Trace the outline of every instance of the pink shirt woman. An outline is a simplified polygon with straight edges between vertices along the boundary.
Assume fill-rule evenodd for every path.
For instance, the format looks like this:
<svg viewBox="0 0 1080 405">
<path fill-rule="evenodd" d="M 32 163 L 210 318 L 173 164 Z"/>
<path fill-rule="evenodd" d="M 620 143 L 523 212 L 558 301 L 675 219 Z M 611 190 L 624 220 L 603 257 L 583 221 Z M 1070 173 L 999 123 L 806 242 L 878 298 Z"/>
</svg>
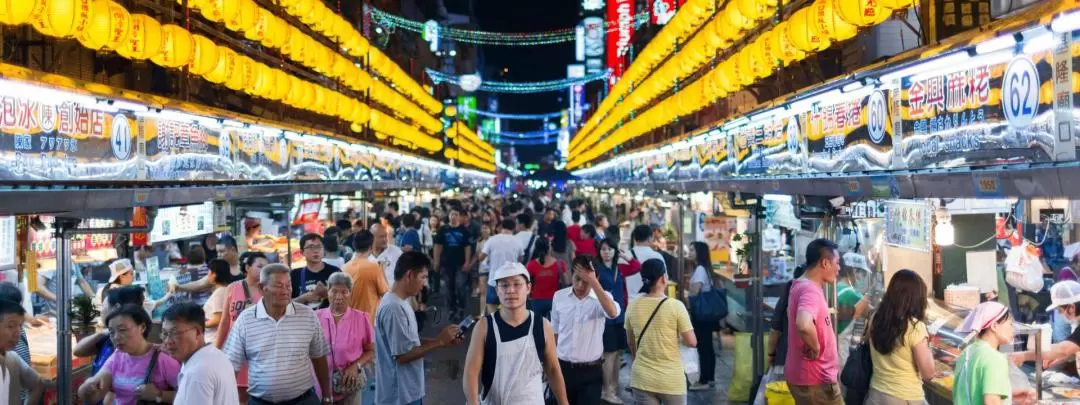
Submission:
<svg viewBox="0 0 1080 405">
<path fill-rule="evenodd" d="M 349 306 L 351 299 L 352 281 L 346 273 L 334 273 L 328 280 L 330 307 L 316 311 L 317 317 L 323 329 L 324 336 L 332 349 L 328 359 L 335 389 L 334 399 L 335 403 L 360 404 L 363 387 L 366 382 L 360 370 L 374 359 L 374 333 L 370 316 Z M 358 390 L 348 389 L 358 387 Z M 342 391 L 339 387 L 345 387 Z"/>
</svg>

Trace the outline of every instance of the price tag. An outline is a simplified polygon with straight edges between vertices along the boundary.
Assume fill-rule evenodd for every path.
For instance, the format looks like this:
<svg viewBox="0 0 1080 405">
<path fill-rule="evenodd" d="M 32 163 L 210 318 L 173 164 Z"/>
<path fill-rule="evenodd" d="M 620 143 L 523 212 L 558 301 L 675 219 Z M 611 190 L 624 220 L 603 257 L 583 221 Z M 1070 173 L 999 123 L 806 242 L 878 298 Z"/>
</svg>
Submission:
<svg viewBox="0 0 1080 405">
<path fill-rule="evenodd" d="M 1003 79 L 1001 103 L 1004 114 L 1009 124 L 1013 129 L 1020 130 L 1028 128 L 1038 111 L 1039 103 L 1039 76 L 1035 65 L 1029 57 L 1025 55 L 1016 58 L 1008 65 Z"/>
<path fill-rule="evenodd" d="M 982 175 L 977 175 L 973 177 L 976 197 L 1003 197 L 1003 193 L 1000 181 L 1000 179 L 994 176 Z"/>
</svg>

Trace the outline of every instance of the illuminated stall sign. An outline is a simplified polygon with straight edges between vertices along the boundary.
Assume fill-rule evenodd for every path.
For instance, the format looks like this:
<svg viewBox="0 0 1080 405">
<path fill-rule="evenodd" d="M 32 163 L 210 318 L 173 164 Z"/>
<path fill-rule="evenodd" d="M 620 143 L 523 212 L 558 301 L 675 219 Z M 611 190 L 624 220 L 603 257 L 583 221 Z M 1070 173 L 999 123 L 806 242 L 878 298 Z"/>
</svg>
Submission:
<svg viewBox="0 0 1080 405">
<path fill-rule="evenodd" d="M 847 100 L 830 104 L 816 104 L 805 114 L 808 161 L 809 172 L 832 172 L 882 170 L 889 169 L 892 155 L 892 122 L 889 110 L 889 91 L 880 89 L 874 89 L 867 91 L 856 91 L 860 93 Z"/>
<path fill-rule="evenodd" d="M 356 165 L 357 175 L 356 180 L 365 181 L 369 181 L 375 179 L 372 170 L 374 156 L 371 152 L 363 151 L 356 154 Z"/>
<path fill-rule="evenodd" d="M 1046 162 L 1053 159 L 1055 144 L 1051 92 L 1047 91 L 1044 98 L 1040 89 L 1044 84 L 1051 89 L 1051 66 L 1048 59 L 1049 51 L 1032 56 L 1020 55 L 1009 61 L 987 65 L 978 65 L 954 71 L 936 72 L 904 78 L 902 82 L 902 116 L 903 138 L 900 150 L 903 161 L 908 168 L 931 168 L 1018 163 Z"/>
<path fill-rule="evenodd" d="M 166 241 L 191 238 L 197 236 L 214 232 L 213 202 L 204 203 L 186 206 L 159 208 L 154 220 L 154 225 L 149 235 L 149 243 L 157 243 Z"/>
<path fill-rule="evenodd" d="M 247 180 L 278 180 L 288 178 L 289 174 L 288 166 L 286 141 L 281 133 L 264 132 L 260 130 L 236 128 L 225 131 L 229 136 L 234 165 L 240 179 Z"/>
<path fill-rule="evenodd" d="M 41 102 L 14 96 L 0 96 L 0 180 L 134 180 L 137 175 L 137 161 L 134 145 L 134 118 L 122 112 L 107 112 L 84 105 L 76 101 Z"/>
<path fill-rule="evenodd" d="M 300 180 L 331 180 L 334 161 L 333 150 L 334 146 L 325 140 L 307 136 L 286 136 L 289 146 L 290 155 L 289 160 L 293 179 Z"/>
<path fill-rule="evenodd" d="M 930 224 L 932 213 L 928 205 L 921 202 L 889 202 L 886 206 L 885 218 L 886 222 L 886 232 L 885 239 L 887 244 L 925 252 L 930 251 Z"/>
<path fill-rule="evenodd" d="M 703 176 L 713 177 L 730 175 L 734 170 L 735 161 L 731 156 L 731 143 L 730 134 L 726 133 L 720 133 L 712 135 L 712 139 L 707 142 L 706 153 L 706 158 L 702 160 L 705 165 L 703 172 Z"/>
<path fill-rule="evenodd" d="M 609 86 L 613 86 L 616 81 L 621 77 L 624 71 L 624 59 L 629 52 L 634 32 L 634 2 L 630 0 L 607 0 L 607 26 L 616 28 L 608 35 L 606 48 L 607 66 L 611 71 Z"/>
<path fill-rule="evenodd" d="M 230 180 L 234 173 L 231 154 L 228 149 L 220 149 L 223 129 L 203 126 L 197 123 L 179 121 L 153 117 L 143 118 L 141 136 L 145 143 L 146 157 L 147 180 L 167 181 L 174 180 Z"/>
<path fill-rule="evenodd" d="M 796 117 L 778 117 L 754 122 L 729 131 L 732 144 L 728 150 L 729 156 L 734 162 L 734 174 L 739 176 L 797 173 L 802 171 L 805 165 L 802 137 Z"/>
</svg>

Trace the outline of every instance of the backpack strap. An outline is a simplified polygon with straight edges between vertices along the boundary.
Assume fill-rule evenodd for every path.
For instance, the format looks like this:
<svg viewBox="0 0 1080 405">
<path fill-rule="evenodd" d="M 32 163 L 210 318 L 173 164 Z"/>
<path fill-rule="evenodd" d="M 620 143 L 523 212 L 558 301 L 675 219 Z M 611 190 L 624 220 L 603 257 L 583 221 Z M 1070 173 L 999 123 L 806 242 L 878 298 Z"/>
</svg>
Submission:
<svg viewBox="0 0 1080 405">
<path fill-rule="evenodd" d="M 241 281 L 243 290 L 245 297 L 245 309 L 253 304 L 250 289 L 246 279 Z"/>
<path fill-rule="evenodd" d="M 660 308 L 669 297 L 664 297 L 657 305 L 652 313 L 648 319 L 640 334 L 637 335 L 636 349 L 640 351 L 640 343 L 642 338 L 644 334 L 647 330 L 657 313 Z"/>
<path fill-rule="evenodd" d="M 157 364 L 160 351 L 156 347 L 152 349 L 153 353 L 150 363 L 143 380 L 143 385 L 152 384 L 152 374 L 155 369 Z"/>
<path fill-rule="evenodd" d="M 522 260 L 522 264 L 525 265 L 531 260 L 532 248 L 537 237 L 537 233 L 533 233 L 525 249 L 525 254 Z"/>
</svg>

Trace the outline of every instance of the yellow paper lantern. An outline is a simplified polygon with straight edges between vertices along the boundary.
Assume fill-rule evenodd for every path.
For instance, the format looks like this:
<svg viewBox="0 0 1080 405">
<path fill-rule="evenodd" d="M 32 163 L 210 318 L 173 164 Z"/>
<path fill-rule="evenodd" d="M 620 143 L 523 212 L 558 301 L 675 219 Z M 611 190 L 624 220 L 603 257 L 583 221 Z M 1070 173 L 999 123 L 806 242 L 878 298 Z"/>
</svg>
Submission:
<svg viewBox="0 0 1080 405">
<path fill-rule="evenodd" d="M 714 78 L 714 82 L 716 86 L 723 90 L 724 93 L 731 93 L 737 91 L 739 88 L 733 78 L 734 76 L 731 69 L 731 62 L 725 61 L 718 66 L 711 74 Z"/>
<path fill-rule="evenodd" d="M 232 31 L 239 31 L 243 32 L 253 26 L 258 15 L 258 7 L 253 0 L 229 0 L 236 3 L 237 12 L 232 15 L 232 18 L 228 18 L 223 21 L 228 29 Z"/>
<path fill-rule="evenodd" d="M 272 14 L 269 17 L 267 24 L 267 32 L 262 41 L 264 45 L 272 48 L 279 49 L 283 47 L 287 43 L 288 37 L 290 32 L 285 22 Z"/>
<path fill-rule="evenodd" d="M 255 41 L 263 41 L 269 33 L 271 21 L 274 17 L 269 11 L 260 7 L 256 7 L 256 12 L 254 22 L 250 28 L 245 30 L 243 34 L 245 38 Z"/>
<path fill-rule="evenodd" d="M 131 29 L 126 41 L 116 51 L 126 58 L 138 60 L 144 60 L 156 55 L 161 51 L 162 41 L 161 25 L 157 20 L 144 14 L 131 14 Z"/>
<path fill-rule="evenodd" d="M 299 31 L 296 27 L 289 26 L 290 34 L 287 45 L 281 48 L 281 52 L 286 55 L 291 57 L 294 60 L 303 60 L 306 44 L 307 46 L 307 35 Z"/>
<path fill-rule="evenodd" d="M 890 10 L 898 10 L 907 8 L 912 7 L 916 5 L 916 0 L 880 0 L 881 5 L 885 7 Z"/>
<path fill-rule="evenodd" d="M 220 23 L 234 20 L 240 11 L 240 3 L 235 0 L 202 0 L 202 5 L 199 9 L 201 14 L 206 18 L 212 21 Z"/>
<path fill-rule="evenodd" d="M 731 66 L 734 79 L 741 86 L 746 86 L 751 84 L 756 80 L 751 68 L 751 63 L 750 52 L 745 48 L 732 57 L 733 60 Z"/>
<path fill-rule="evenodd" d="M 881 0 L 846 0 L 838 1 L 832 0 L 834 9 L 837 15 L 846 22 L 859 27 L 865 27 L 878 24 L 886 20 L 891 14 L 891 10 L 886 8 Z"/>
<path fill-rule="evenodd" d="M 295 0 L 294 3 L 286 7 L 287 12 L 291 15 L 296 16 L 306 16 L 311 12 L 312 8 L 316 6 L 317 0 Z"/>
<path fill-rule="evenodd" d="M 242 55 L 238 55 L 236 58 L 236 62 L 233 74 L 225 82 L 226 87 L 233 90 L 245 90 L 246 87 L 253 84 L 254 72 L 254 61 L 249 57 Z"/>
<path fill-rule="evenodd" d="M 448 117 L 455 117 L 457 114 L 457 109 L 455 106 L 451 105 L 447 105 L 444 110 L 444 114 Z"/>
<path fill-rule="evenodd" d="M 28 23 L 36 19 L 42 10 L 41 0 L 2 0 L 0 3 L 0 23 L 11 25 L 16 25 Z"/>
<path fill-rule="evenodd" d="M 302 22 L 309 25 L 312 25 L 323 19 L 323 17 L 328 10 L 326 6 L 320 1 L 314 3 L 312 8 L 306 13 L 299 16 Z"/>
<path fill-rule="evenodd" d="M 760 21 L 775 15 L 776 9 L 776 5 L 774 1 L 772 5 L 768 4 L 759 0 L 737 0 L 736 5 L 743 16 L 754 21 Z"/>
<path fill-rule="evenodd" d="M 77 36 L 77 40 L 84 46 L 90 49 L 98 50 L 104 47 L 112 35 L 111 19 L 112 15 L 108 0 L 92 0 L 90 18 L 85 29 Z M 4 5 L 0 5 L 1 10 Z"/>
<path fill-rule="evenodd" d="M 775 34 L 771 37 L 773 45 L 773 50 L 776 56 L 785 66 L 794 61 L 804 59 L 806 54 L 796 48 L 789 39 L 790 22 L 786 21 L 779 24 L 774 28 Z"/>
<path fill-rule="evenodd" d="M 178 25 L 168 24 L 161 27 L 162 41 L 162 51 L 151 57 L 151 61 L 163 67 L 174 68 L 186 65 L 192 60 L 193 56 L 194 45 L 190 32 Z"/>
<path fill-rule="evenodd" d="M 857 27 L 845 21 L 839 17 L 834 6 L 834 0 L 817 0 L 811 7 L 812 16 L 815 24 L 818 28 L 821 35 L 831 41 L 842 41 L 854 37 L 857 33 Z"/>
<path fill-rule="evenodd" d="M 762 64 L 764 69 L 771 71 L 775 68 L 778 60 L 777 52 L 775 48 L 774 39 L 777 35 L 777 31 L 773 28 L 762 33 L 755 41 L 759 55 L 759 59 Z"/>
<path fill-rule="evenodd" d="M 725 17 L 728 25 L 737 30 L 743 30 L 748 29 L 753 25 L 753 21 L 744 16 L 737 7 L 733 7 L 729 5 L 729 6 L 725 8 Z"/>
<path fill-rule="evenodd" d="M 45 35 L 61 38 L 73 37 L 83 32 L 87 26 L 91 11 L 91 0 L 43 0 L 41 11 L 33 21 L 34 28 Z"/>
<path fill-rule="evenodd" d="M 226 47 L 219 47 L 218 50 L 219 55 L 218 60 L 214 68 L 206 77 L 207 80 L 216 84 L 223 84 L 231 77 L 232 77 L 236 68 L 236 62 L 237 54 L 232 50 Z"/>
<path fill-rule="evenodd" d="M 815 10 L 813 4 L 796 12 L 788 19 L 789 25 L 788 38 L 797 49 L 804 52 L 814 52 L 826 49 L 831 45 L 830 39 L 822 34 L 821 28 L 813 14 Z"/>
<path fill-rule="evenodd" d="M 275 77 L 275 87 L 271 98 L 275 100 L 285 100 L 291 90 L 291 86 L 293 82 L 290 75 L 281 70 L 273 69 L 273 73 Z"/>
<path fill-rule="evenodd" d="M 219 47 L 206 37 L 198 34 L 192 34 L 193 50 L 192 62 L 189 65 L 189 72 L 198 76 L 204 76 L 213 71 L 217 64 L 219 57 Z"/>
</svg>

